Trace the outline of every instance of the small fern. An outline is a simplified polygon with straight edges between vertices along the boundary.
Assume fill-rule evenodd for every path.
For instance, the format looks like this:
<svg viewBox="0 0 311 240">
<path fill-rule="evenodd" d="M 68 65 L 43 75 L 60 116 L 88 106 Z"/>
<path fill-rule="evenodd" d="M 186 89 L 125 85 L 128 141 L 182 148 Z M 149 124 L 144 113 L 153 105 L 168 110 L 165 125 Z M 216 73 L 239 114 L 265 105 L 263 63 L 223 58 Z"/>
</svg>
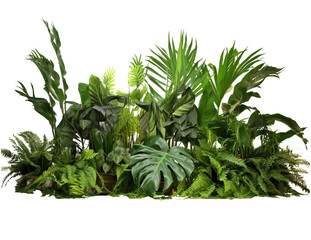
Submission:
<svg viewBox="0 0 311 240">
<path fill-rule="evenodd" d="M 16 177 L 20 177 L 17 182 L 16 191 L 22 191 L 26 187 L 28 183 L 32 181 L 34 177 L 38 176 L 41 174 L 51 166 L 52 155 L 51 152 L 52 146 L 52 142 L 49 142 L 45 136 L 44 136 L 42 141 L 34 132 L 26 131 L 22 132 L 10 139 L 14 152 L 7 149 L 1 149 L 1 154 L 5 157 L 11 159 L 7 162 L 11 165 L 2 168 L 3 171 L 10 171 L 5 177 L 3 181 L 2 186 L 7 184 L 11 179 Z"/>
<path fill-rule="evenodd" d="M 195 179 L 191 185 L 184 191 L 179 195 L 182 197 L 187 197 L 198 198 L 202 197 L 204 198 L 208 197 L 212 194 L 215 189 L 215 185 L 213 182 L 202 169 L 197 175 L 195 178 Z"/>
<path fill-rule="evenodd" d="M 49 168 L 32 183 L 26 187 L 26 191 L 30 193 L 38 189 L 42 191 L 43 195 L 49 194 L 50 195 L 54 195 L 59 198 L 68 197 L 78 197 L 89 196 L 101 192 L 101 188 L 96 184 L 97 176 L 99 175 L 96 166 L 96 160 L 95 158 L 97 154 L 90 150 L 86 151 L 84 150 L 80 155 L 76 157 L 72 164 L 65 164 L 62 162 L 58 162 Z"/>
</svg>

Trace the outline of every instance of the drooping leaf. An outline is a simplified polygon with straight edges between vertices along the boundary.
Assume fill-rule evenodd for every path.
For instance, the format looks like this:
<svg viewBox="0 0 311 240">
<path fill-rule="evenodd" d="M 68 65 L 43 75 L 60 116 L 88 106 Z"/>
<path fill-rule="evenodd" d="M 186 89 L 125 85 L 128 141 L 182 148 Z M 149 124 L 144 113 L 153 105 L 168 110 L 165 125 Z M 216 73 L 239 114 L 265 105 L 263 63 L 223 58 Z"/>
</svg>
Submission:
<svg viewBox="0 0 311 240">
<path fill-rule="evenodd" d="M 49 102 L 45 99 L 43 98 L 39 98 L 35 97 L 34 92 L 33 90 L 33 96 L 30 96 L 25 86 L 20 82 L 19 81 L 20 85 L 18 88 L 20 90 L 14 90 L 22 96 L 26 98 L 27 100 L 28 101 L 32 103 L 35 110 L 37 112 L 41 115 L 48 120 L 51 126 L 55 126 L 56 120 L 55 115 L 56 117 L 56 114 L 53 109 Z"/>
<path fill-rule="evenodd" d="M 296 121 L 292 119 L 281 114 L 262 114 L 261 114 L 258 110 L 254 111 L 250 117 L 248 122 L 248 126 L 252 132 L 252 135 L 255 137 L 256 133 L 260 133 L 260 131 L 256 131 L 264 127 L 270 126 L 274 124 L 276 120 L 277 121 L 280 122 L 288 126 L 291 130 L 285 133 L 280 133 L 277 136 L 280 141 L 282 141 L 290 137 L 294 134 L 301 138 L 305 145 L 308 141 L 305 137 L 304 139 L 304 135 L 303 130 L 304 132 L 305 128 L 301 128 Z"/>
<path fill-rule="evenodd" d="M 278 77 L 278 75 L 282 69 L 269 66 L 265 66 L 264 64 L 260 64 L 248 72 L 238 84 L 234 88 L 234 93 L 230 96 L 227 104 L 223 104 L 223 108 L 222 108 L 224 113 L 233 113 L 237 108 L 237 107 L 246 102 L 252 97 L 261 97 L 257 92 L 248 91 L 254 88 L 260 87 L 260 86 L 267 77 Z M 240 114 L 242 112 L 238 110 L 236 114 Z"/>
<path fill-rule="evenodd" d="M 224 50 L 221 55 L 218 68 L 215 65 L 211 64 L 208 65 L 213 73 L 213 77 L 207 77 L 208 85 L 204 88 L 202 97 L 199 104 L 199 123 L 202 128 L 206 128 L 209 121 L 216 119 L 220 109 L 221 103 L 226 93 L 229 92 L 237 78 L 243 74 L 246 73 L 259 62 L 262 55 L 257 53 L 262 49 L 260 49 L 252 53 L 248 56 L 242 61 L 242 58 L 246 50 L 240 51 L 240 52 L 235 48 L 234 44 L 229 50 L 227 49 Z M 226 111 L 229 107 L 225 106 Z"/>
</svg>

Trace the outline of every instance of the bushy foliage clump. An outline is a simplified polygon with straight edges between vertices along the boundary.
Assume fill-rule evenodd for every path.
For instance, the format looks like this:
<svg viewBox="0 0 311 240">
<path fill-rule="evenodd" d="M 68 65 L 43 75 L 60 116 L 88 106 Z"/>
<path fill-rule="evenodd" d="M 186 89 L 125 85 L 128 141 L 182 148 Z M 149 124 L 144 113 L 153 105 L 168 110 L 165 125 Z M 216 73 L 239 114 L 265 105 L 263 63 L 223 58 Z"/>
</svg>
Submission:
<svg viewBox="0 0 311 240">
<path fill-rule="evenodd" d="M 9 171 L 3 181 L 5 185 L 11 178 L 18 177 L 15 191 L 31 193 L 38 189 L 45 195 L 52 195 L 58 198 L 93 196 L 104 193 L 114 196 L 125 195 L 131 198 L 137 198 L 149 196 L 156 198 L 175 196 L 194 198 L 250 198 L 256 196 L 299 196 L 310 191 L 302 175 L 308 172 L 301 166 L 309 166 L 308 162 L 288 148 L 281 148 L 281 143 L 294 136 L 299 137 L 306 146 L 308 141 L 304 136 L 304 128 L 300 127 L 296 121 L 279 113 L 273 114 L 261 113 L 257 107 L 247 105 L 251 98 L 260 98 L 258 90 L 263 82 L 270 78 L 278 78 L 283 69 L 264 64 L 260 49 L 248 55 L 246 50 L 238 51 L 235 45 L 221 53 L 218 66 L 197 59 L 197 44 L 191 38 L 189 42 L 186 33 L 181 33 L 179 45 L 169 36 L 167 49 L 157 46 L 157 50 L 152 50 L 146 65 L 140 56 L 135 56 L 130 64 L 128 78 L 129 91 L 125 93 L 115 89 L 115 69 L 109 68 L 101 78 L 94 75 L 90 76 L 88 83 L 78 83 L 80 102 L 69 101 L 67 94 L 66 68 L 60 50 L 61 44 L 59 35 L 54 25 L 50 26 L 45 20 L 51 43 L 56 55 L 60 72 L 55 71 L 54 63 L 37 50 L 32 51 L 27 59 L 35 64 L 42 76 L 47 98 L 37 97 L 32 83 L 30 92 L 21 81 L 16 92 L 32 104 L 35 111 L 49 122 L 53 137 L 51 142 L 44 136 L 42 141 L 35 133 L 26 130 L 11 139 L 14 151 L 1 149 L 2 156 L 9 158 L 9 166 L 2 168 Z M 289 128 L 284 132 L 273 131 L 273 126 L 277 121 L 284 124 Z M 240 113 L 250 112 L 248 117 L 241 120 Z M 58 105 L 61 115 L 58 120 L 55 109 Z M 223 101 L 230 92 L 227 102 Z M 260 145 L 256 147 L 255 141 L 259 141 Z"/>
</svg>

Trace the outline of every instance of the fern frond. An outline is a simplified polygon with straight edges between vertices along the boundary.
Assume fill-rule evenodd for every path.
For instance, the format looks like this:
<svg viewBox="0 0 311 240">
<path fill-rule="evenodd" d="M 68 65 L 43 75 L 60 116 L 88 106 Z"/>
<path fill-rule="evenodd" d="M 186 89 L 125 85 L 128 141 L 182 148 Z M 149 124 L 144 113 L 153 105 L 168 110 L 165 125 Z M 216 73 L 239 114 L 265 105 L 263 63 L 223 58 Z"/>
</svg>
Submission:
<svg viewBox="0 0 311 240">
<path fill-rule="evenodd" d="M 302 168 L 291 168 L 291 171 L 294 173 L 308 174 L 308 171 Z"/>
<path fill-rule="evenodd" d="M 22 137 L 25 142 L 26 143 L 27 143 L 31 152 L 37 151 L 37 150 L 41 149 L 43 144 L 42 143 L 40 138 L 34 133 L 29 131 L 25 131 L 18 134 L 18 136 Z"/>
<path fill-rule="evenodd" d="M 7 185 L 7 184 L 10 180 L 12 178 L 18 175 L 17 173 L 16 175 L 16 173 L 12 171 L 8 173 L 4 178 L 2 182 L 1 188 L 2 187 Z M 2 170 L 3 171 L 7 171 L 12 169 L 9 167 L 2 167 L 1 171 Z"/>
<path fill-rule="evenodd" d="M 210 185 L 205 191 L 200 192 L 200 195 L 204 198 L 209 198 L 213 193 L 216 188 L 217 187 L 213 184 L 214 185 Z"/>
<path fill-rule="evenodd" d="M 227 161 L 234 164 L 242 167 L 247 168 L 245 164 L 243 159 L 237 157 L 231 154 L 229 154 L 222 152 L 220 152 L 216 155 L 222 160 Z"/>
<path fill-rule="evenodd" d="M 15 138 L 15 145 L 13 145 L 13 147 L 16 151 L 18 153 L 23 154 L 30 155 L 30 150 L 23 141 L 16 136 L 12 136 Z"/>
<path fill-rule="evenodd" d="M 237 191 L 237 189 L 233 182 L 229 180 L 225 180 L 223 181 L 224 183 L 224 190 L 225 194 L 226 194 L 233 197 L 235 192 Z"/>
<path fill-rule="evenodd" d="M 13 156 L 13 154 L 10 150 L 6 149 L 1 149 L 1 152 L 2 156 L 6 157 L 7 158 L 12 158 Z"/>
<path fill-rule="evenodd" d="M 212 191 L 210 193 L 211 195 L 213 191 L 210 190 L 213 188 L 214 191 L 215 187 L 213 183 L 209 177 L 203 172 L 200 172 L 195 178 L 192 184 L 183 192 L 182 192 L 180 196 L 183 197 L 197 197 L 201 196 L 201 192 Z"/>
<path fill-rule="evenodd" d="M 219 197 L 223 198 L 224 196 L 225 198 L 224 188 L 221 186 L 217 186 L 216 191 Z"/>
<path fill-rule="evenodd" d="M 306 183 L 303 177 L 300 175 L 296 173 L 294 173 L 290 175 L 290 182 L 294 184 L 296 186 L 300 187 L 304 192 L 309 193 L 310 193 L 310 189 L 308 188 Z"/>
<path fill-rule="evenodd" d="M 66 165 L 64 171 L 64 175 L 69 182 L 74 182 L 76 179 L 76 173 L 75 175 L 76 167 L 73 165 Z"/>
<path fill-rule="evenodd" d="M 217 172 L 218 175 L 222 175 L 221 174 L 223 167 L 221 165 L 215 158 L 211 157 L 210 156 L 210 161 L 212 166 L 214 167 Z"/>
<path fill-rule="evenodd" d="M 260 194 L 258 190 L 257 189 L 258 184 L 256 180 L 253 179 L 255 178 L 251 178 L 247 176 L 243 176 L 242 178 L 243 178 L 246 185 L 248 185 L 248 186 L 251 191 L 252 192 L 256 195 L 259 196 Z"/>
<path fill-rule="evenodd" d="M 289 181 L 288 177 L 286 177 L 286 175 L 280 173 L 278 170 L 274 169 L 275 170 L 271 170 L 269 174 L 270 178 L 272 178 L 278 181 L 290 182 Z"/>
<path fill-rule="evenodd" d="M 266 185 L 262 176 L 259 176 L 258 179 L 258 183 L 262 191 L 267 194 L 268 192 L 267 186 Z"/>
</svg>

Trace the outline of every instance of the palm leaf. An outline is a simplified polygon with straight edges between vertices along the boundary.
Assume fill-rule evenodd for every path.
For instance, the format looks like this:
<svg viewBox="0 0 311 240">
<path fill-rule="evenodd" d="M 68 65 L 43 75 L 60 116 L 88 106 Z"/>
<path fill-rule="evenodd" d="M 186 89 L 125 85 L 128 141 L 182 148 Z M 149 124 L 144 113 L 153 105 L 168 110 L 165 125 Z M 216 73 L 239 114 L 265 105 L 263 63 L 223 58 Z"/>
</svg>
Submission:
<svg viewBox="0 0 311 240">
<path fill-rule="evenodd" d="M 232 88 L 232 84 L 236 81 L 238 77 L 247 72 L 259 61 L 262 54 L 258 54 L 260 49 L 252 53 L 241 62 L 241 60 L 246 50 L 240 52 L 235 48 L 235 44 L 229 49 L 224 49 L 220 57 L 218 69 L 215 65 L 211 64 L 208 65 L 213 73 L 213 77 L 209 81 L 206 87 L 204 88 L 202 97 L 201 97 L 199 105 L 199 121 L 201 127 L 206 127 L 209 121 L 215 119 L 219 113 L 220 106 L 225 94 Z"/>
<path fill-rule="evenodd" d="M 115 83 L 114 85 L 115 79 L 115 69 L 113 68 L 109 68 L 106 72 L 101 78 L 106 92 L 107 92 L 106 95 L 111 95 L 113 94 L 115 89 L 114 90 Z"/>
<path fill-rule="evenodd" d="M 163 92 L 159 94 L 163 98 L 168 97 L 171 93 L 175 91 L 183 84 L 192 89 L 196 96 L 200 95 L 207 82 L 208 73 L 204 63 L 200 65 L 200 60 L 196 62 L 197 44 L 193 44 L 192 38 L 189 44 L 187 41 L 187 35 L 182 32 L 181 34 L 178 48 L 175 47 L 174 40 L 168 36 L 168 51 L 162 48 L 157 46 L 158 53 L 152 50 L 150 51 L 154 54 L 149 57 L 148 61 L 150 65 L 147 66 L 148 74 L 148 82 L 149 87 L 153 88 L 152 84 L 157 87 Z M 157 94 L 156 97 L 160 99 Z"/>
<path fill-rule="evenodd" d="M 128 82 L 131 87 L 133 87 L 138 88 L 145 80 L 145 69 L 142 62 L 141 57 L 142 56 L 137 57 L 136 54 L 132 59 L 132 61 L 130 67 L 130 71 L 128 75 Z"/>
</svg>

